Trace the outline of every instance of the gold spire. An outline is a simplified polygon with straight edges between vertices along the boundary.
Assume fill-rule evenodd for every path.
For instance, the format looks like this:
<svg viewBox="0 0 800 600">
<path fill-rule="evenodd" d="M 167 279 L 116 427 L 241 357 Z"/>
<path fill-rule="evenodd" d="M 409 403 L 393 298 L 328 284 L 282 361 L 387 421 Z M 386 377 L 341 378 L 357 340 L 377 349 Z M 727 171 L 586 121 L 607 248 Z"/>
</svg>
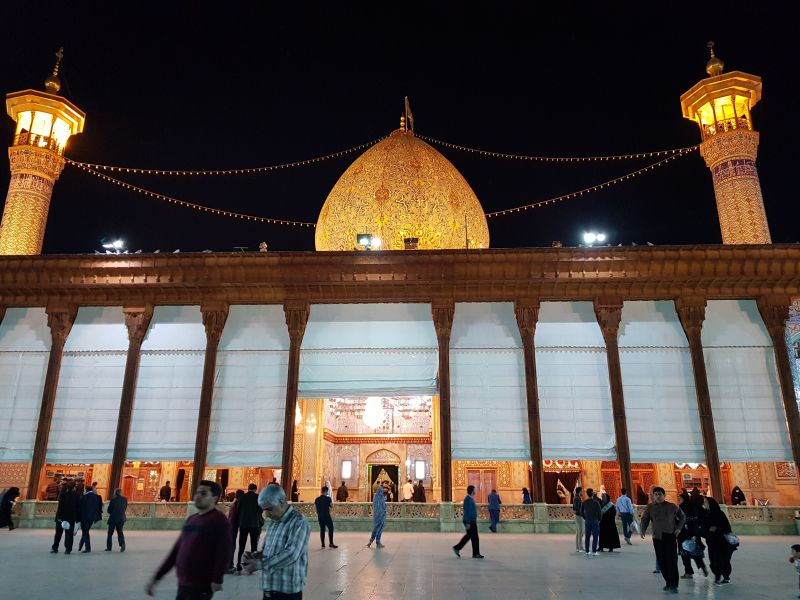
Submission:
<svg viewBox="0 0 800 600">
<path fill-rule="evenodd" d="M 710 59 L 706 66 L 706 71 L 709 76 L 716 76 L 721 74 L 724 68 L 724 62 L 715 55 L 714 50 L 714 45 L 715 45 L 713 41 L 708 41 L 707 46 L 710 52 Z"/>
<path fill-rule="evenodd" d="M 408 126 L 408 128 L 413 134 L 414 130 L 414 118 L 411 110 L 409 98 L 407 95 L 405 98 L 405 121 Z"/>
<path fill-rule="evenodd" d="M 60 91 L 61 83 L 58 77 L 58 74 L 63 57 L 63 47 L 60 47 L 58 51 L 55 55 L 57 59 L 52 74 L 45 79 L 45 88 L 48 93 L 56 94 Z"/>
</svg>

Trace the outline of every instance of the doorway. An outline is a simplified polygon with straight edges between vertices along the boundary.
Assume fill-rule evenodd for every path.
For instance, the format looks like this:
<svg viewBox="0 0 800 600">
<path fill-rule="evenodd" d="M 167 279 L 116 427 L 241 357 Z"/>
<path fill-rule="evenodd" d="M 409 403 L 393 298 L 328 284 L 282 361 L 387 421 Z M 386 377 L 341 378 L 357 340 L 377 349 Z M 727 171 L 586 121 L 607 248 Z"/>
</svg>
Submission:
<svg viewBox="0 0 800 600">
<path fill-rule="evenodd" d="M 371 501 L 378 486 L 379 485 L 389 486 L 390 494 L 386 501 L 396 502 L 397 498 L 399 469 L 398 465 L 380 464 L 368 464 L 368 478 Z"/>
<path fill-rule="evenodd" d="M 467 469 L 467 485 L 475 485 L 475 494 L 474 498 L 477 503 L 488 503 L 488 495 L 492 489 L 496 489 L 497 474 L 497 470 L 493 468 L 491 469 Z"/>
</svg>

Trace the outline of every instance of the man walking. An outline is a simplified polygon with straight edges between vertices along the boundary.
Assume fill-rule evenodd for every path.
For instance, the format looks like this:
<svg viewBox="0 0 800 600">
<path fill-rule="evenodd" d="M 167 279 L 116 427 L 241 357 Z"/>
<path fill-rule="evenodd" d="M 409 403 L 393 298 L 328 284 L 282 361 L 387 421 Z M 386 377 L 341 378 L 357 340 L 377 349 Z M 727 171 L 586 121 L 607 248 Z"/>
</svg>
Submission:
<svg viewBox="0 0 800 600">
<path fill-rule="evenodd" d="M 576 529 L 576 536 L 575 540 L 577 553 L 584 553 L 584 527 L 585 529 L 584 518 L 582 512 L 582 488 L 579 486 L 575 488 L 572 506 L 575 517 Z"/>
<path fill-rule="evenodd" d="M 242 567 L 241 562 L 247 541 L 249 536 L 250 542 L 250 553 L 255 552 L 257 548 L 261 530 L 264 523 L 258 502 L 257 485 L 253 483 L 248 485 L 248 490 L 237 502 L 237 515 L 239 531 L 239 538 L 237 560 L 237 571 L 242 572 Z"/>
<path fill-rule="evenodd" d="M 103 505 L 102 500 L 96 492 L 94 486 L 88 486 L 84 494 L 79 501 L 79 515 L 82 535 L 79 544 L 79 552 L 87 553 L 91 552 L 90 531 L 92 525 L 102 519 L 102 511 Z"/>
<path fill-rule="evenodd" d="M 599 526 L 602 515 L 602 508 L 600 503 L 595 497 L 594 491 L 591 487 L 586 490 L 587 499 L 582 502 L 581 510 L 585 523 L 585 528 L 584 551 L 587 556 L 598 556 L 597 548 L 599 539 Z M 590 537 L 592 542 L 590 553 Z"/>
<path fill-rule="evenodd" d="M 73 543 L 74 527 L 79 517 L 79 503 L 80 499 L 75 490 L 75 484 L 73 480 L 68 480 L 65 485 L 59 496 L 55 519 L 56 529 L 54 540 L 50 553 L 58 553 L 61 537 L 64 535 L 65 554 L 71 554 Z M 63 525 L 67 525 L 66 529 Z"/>
<path fill-rule="evenodd" d="M 346 485 L 344 481 L 342 481 L 340 486 L 337 491 L 336 498 L 337 502 L 346 502 L 348 497 L 349 497 L 349 493 Z"/>
<path fill-rule="evenodd" d="M 116 530 L 118 543 L 121 552 L 125 552 L 125 540 L 123 530 L 124 524 L 126 520 L 126 512 L 128 503 L 127 498 L 122 495 L 122 490 L 118 488 L 114 490 L 114 496 L 110 501 L 107 509 L 108 515 L 108 525 L 106 551 L 111 551 L 114 531 Z"/>
<path fill-rule="evenodd" d="M 628 545 L 632 545 L 630 540 L 631 536 L 631 525 L 634 519 L 634 510 L 631 498 L 627 494 L 627 490 L 623 487 L 621 490 L 621 494 L 616 503 L 616 509 L 621 518 L 623 529 L 623 534 L 625 541 Z"/>
<path fill-rule="evenodd" d="M 199 511 L 186 519 L 180 535 L 169 554 L 145 588 L 147 595 L 153 596 L 158 582 L 175 566 L 178 579 L 178 592 L 175 600 L 210 600 L 215 592 L 222 590 L 223 577 L 232 550 L 230 527 L 226 516 L 215 507 L 223 491 L 216 482 L 204 480 L 199 482 L 194 497 L 194 505 Z"/>
<path fill-rule="evenodd" d="M 325 549 L 325 529 L 328 528 L 329 543 L 329 547 L 333 549 L 337 548 L 333 541 L 334 528 L 331 513 L 332 502 L 327 489 L 324 485 L 321 490 L 321 495 L 315 499 L 315 504 L 320 530 L 321 547 Z"/>
<path fill-rule="evenodd" d="M 259 505 L 268 515 L 270 520 L 265 535 L 265 543 L 260 553 L 246 553 L 244 561 L 244 567 L 248 574 L 261 569 L 261 586 L 264 599 L 275 600 L 301 600 L 308 569 L 308 544 L 310 536 L 310 530 L 307 520 L 287 502 L 285 493 L 281 487 L 276 485 L 267 485 L 258 496 Z"/>
<path fill-rule="evenodd" d="M 411 479 L 408 479 L 404 485 L 402 489 L 402 502 L 410 502 L 413 500 L 414 490 L 414 486 Z"/>
<path fill-rule="evenodd" d="M 160 488 L 159 493 L 159 499 L 164 502 L 169 502 L 171 498 L 171 492 L 170 481 L 166 481 L 165 485 Z"/>
<path fill-rule="evenodd" d="M 666 501 L 665 490 L 658 486 L 653 488 L 652 495 L 654 501 L 647 505 L 642 518 L 641 527 L 641 538 L 644 539 L 647 528 L 652 522 L 653 528 L 652 539 L 657 561 L 666 584 L 662 590 L 673 593 L 678 593 L 679 575 L 677 557 L 677 536 L 684 526 L 686 517 L 682 510 L 674 504 Z"/>
<path fill-rule="evenodd" d="M 470 484 L 467 488 L 467 494 L 464 499 L 463 504 L 463 522 L 466 530 L 465 534 L 459 542 L 452 549 L 456 556 L 460 558 L 460 551 L 466 544 L 468 540 L 472 543 L 472 557 L 476 559 L 482 559 L 485 557 L 479 553 L 479 539 L 477 527 L 477 508 L 474 499 L 475 486 Z"/>
<path fill-rule="evenodd" d="M 490 530 L 495 533 L 497 532 L 497 525 L 500 520 L 500 506 L 502 503 L 499 494 L 493 489 L 488 497 L 488 509 L 490 517 Z"/>
</svg>

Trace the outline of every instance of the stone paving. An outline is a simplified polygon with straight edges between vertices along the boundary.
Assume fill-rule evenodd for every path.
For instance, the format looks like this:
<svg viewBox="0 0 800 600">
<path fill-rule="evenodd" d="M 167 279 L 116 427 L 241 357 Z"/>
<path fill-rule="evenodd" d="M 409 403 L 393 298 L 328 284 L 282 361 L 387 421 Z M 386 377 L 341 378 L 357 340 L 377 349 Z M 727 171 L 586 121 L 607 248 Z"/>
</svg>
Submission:
<svg viewBox="0 0 800 600">
<path fill-rule="evenodd" d="M 450 550 L 458 535 L 438 533 L 385 533 L 383 549 L 365 548 L 368 535 L 343 531 L 334 537 L 339 549 L 320 549 L 318 534 L 312 532 L 309 555 L 309 576 L 304 596 L 308 600 L 358 600 L 362 599 L 407 600 L 583 599 L 600 600 L 667 596 L 660 590 L 664 584 L 660 576 L 653 575 L 654 557 L 650 540 L 640 541 L 617 552 L 590 558 L 575 553 L 573 535 L 481 534 L 482 561 L 470 559 L 469 544 L 458 560 Z M 20 530 L 0 532 L 0 597 L 18 600 L 70 597 L 74 600 L 125 600 L 146 598 L 142 587 L 176 539 L 176 532 L 129 532 L 126 553 L 104 552 L 104 529 L 96 529 L 92 554 L 48 554 L 53 535 L 47 530 Z M 788 564 L 789 546 L 799 540 L 795 536 L 751 537 L 742 538 L 742 548 L 734 554 L 732 584 L 718 589 L 702 576 L 680 582 L 680 595 L 694 598 L 784 599 L 798 596 L 798 578 L 793 566 Z M 214 598 L 260 599 L 259 578 L 255 576 L 226 576 L 224 590 Z M 175 576 L 169 575 L 160 583 L 156 598 L 175 598 Z"/>
</svg>

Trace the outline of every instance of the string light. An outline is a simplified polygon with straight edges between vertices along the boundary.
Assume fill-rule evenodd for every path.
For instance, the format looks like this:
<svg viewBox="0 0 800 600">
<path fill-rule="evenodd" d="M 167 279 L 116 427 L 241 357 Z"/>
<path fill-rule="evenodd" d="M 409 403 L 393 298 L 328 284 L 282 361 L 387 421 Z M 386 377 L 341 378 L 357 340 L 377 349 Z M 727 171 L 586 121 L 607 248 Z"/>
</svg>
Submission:
<svg viewBox="0 0 800 600">
<path fill-rule="evenodd" d="M 690 153 L 698 149 L 699 145 L 692 147 L 681 149 L 674 154 L 657 162 L 632 172 L 587 188 L 566 194 L 530 204 L 494 212 L 485 213 L 487 218 L 502 216 L 513 213 L 561 202 L 575 198 L 579 196 L 612 186 L 647 172 L 653 170 Z"/>
<path fill-rule="evenodd" d="M 101 173 L 84 164 L 66 159 L 67 162 L 107 182 L 112 183 L 125 189 L 137 192 L 146 196 L 184 207 L 204 212 L 209 212 L 216 215 L 239 219 L 279 225 L 314 228 L 316 223 L 271 218 L 252 215 L 210 207 L 190 202 L 148 190 L 128 183 Z"/>
<path fill-rule="evenodd" d="M 303 160 L 267 166 L 240 169 L 196 170 L 167 170 L 107 165 L 75 161 L 67 158 L 67 162 L 79 167 L 107 171 L 132 174 L 161 175 L 200 176 L 235 175 L 262 173 L 308 165 L 321 162 L 357 152 L 370 147 L 387 137 L 386 135 L 376 139 L 350 148 L 325 155 Z"/>
<path fill-rule="evenodd" d="M 637 153 L 604 156 L 568 157 L 563 157 L 515 154 L 483 150 L 451 143 L 415 133 L 416 137 L 431 143 L 448 148 L 495 158 L 499 158 L 537 162 L 587 162 L 629 160 L 667 156 L 694 150 L 697 146 L 683 148 Z"/>
</svg>

